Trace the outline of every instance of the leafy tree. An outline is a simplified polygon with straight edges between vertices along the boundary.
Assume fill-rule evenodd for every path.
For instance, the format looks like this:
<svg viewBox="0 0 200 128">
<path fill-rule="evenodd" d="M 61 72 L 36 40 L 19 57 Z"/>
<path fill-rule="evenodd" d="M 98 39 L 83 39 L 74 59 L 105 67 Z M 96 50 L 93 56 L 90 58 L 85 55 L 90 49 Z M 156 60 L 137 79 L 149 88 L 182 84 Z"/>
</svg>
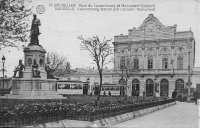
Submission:
<svg viewBox="0 0 200 128">
<path fill-rule="evenodd" d="M 28 38 L 30 27 L 27 21 L 29 21 L 29 15 L 32 14 L 32 10 L 31 12 L 32 7 L 29 6 L 30 0 L 0 0 L 0 48 L 5 47 L 18 47 L 17 42 L 26 42 Z"/>
<path fill-rule="evenodd" d="M 103 69 L 106 64 L 110 62 L 111 61 L 108 61 L 109 56 L 112 54 L 110 44 L 108 44 L 112 41 L 110 40 L 108 40 L 104 38 L 101 42 L 98 36 L 90 37 L 92 38 L 85 39 L 81 36 L 77 36 L 79 37 L 77 38 L 81 40 L 81 49 L 84 50 L 88 51 L 89 52 L 91 57 L 95 63 L 97 67 L 100 78 L 100 85 L 98 89 L 99 89 L 98 94 L 97 101 L 101 100 L 100 99 L 101 90 L 102 86 L 102 77 L 103 79 L 102 75 Z"/>
<path fill-rule="evenodd" d="M 70 62 L 68 62 L 66 57 L 55 52 L 47 52 L 46 61 L 45 60 L 46 64 L 49 63 L 50 67 L 52 70 L 52 75 L 56 77 L 63 77 L 67 76 L 70 72 L 70 67 L 71 69 Z"/>
</svg>

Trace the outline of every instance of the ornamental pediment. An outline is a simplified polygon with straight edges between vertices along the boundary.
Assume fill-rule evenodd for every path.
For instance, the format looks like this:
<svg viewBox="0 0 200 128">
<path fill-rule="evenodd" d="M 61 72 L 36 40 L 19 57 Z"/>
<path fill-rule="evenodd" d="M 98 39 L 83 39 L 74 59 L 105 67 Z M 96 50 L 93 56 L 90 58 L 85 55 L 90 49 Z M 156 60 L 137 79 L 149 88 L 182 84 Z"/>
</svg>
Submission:
<svg viewBox="0 0 200 128">
<path fill-rule="evenodd" d="M 154 14 L 149 14 L 147 18 L 145 18 L 141 25 L 138 28 L 134 27 L 133 28 L 128 30 L 128 35 L 121 35 L 123 34 L 114 37 L 114 41 L 117 42 L 124 42 L 135 41 L 152 40 L 163 40 L 174 39 L 178 39 L 193 38 L 193 33 L 190 29 L 190 31 L 183 31 L 177 32 L 176 30 L 177 26 L 176 24 L 172 26 L 166 26 L 161 23 L 158 18 L 153 15 Z"/>
<path fill-rule="evenodd" d="M 158 28 L 165 27 L 158 19 L 159 18 L 156 18 L 153 14 L 149 14 L 149 16 L 144 20 L 142 24 L 139 28 L 139 29 L 149 31 L 154 31 Z"/>
<path fill-rule="evenodd" d="M 173 37 L 176 31 L 176 27 L 177 27 L 176 25 L 172 26 L 166 26 L 161 23 L 158 18 L 156 18 L 153 14 L 149 14 L 149 15 L 143 22 L 141 26 L 136 29 L 134 26 L 134 28 L 129 30 L 129 35 L 134 38 L 137 39 L 135 38 L 140 38 L 145 36 L 147 38 L 152 39 L 150 38 L 154 39 L 156 38 L 159 39 L 157 38 Z"/>
</svg>

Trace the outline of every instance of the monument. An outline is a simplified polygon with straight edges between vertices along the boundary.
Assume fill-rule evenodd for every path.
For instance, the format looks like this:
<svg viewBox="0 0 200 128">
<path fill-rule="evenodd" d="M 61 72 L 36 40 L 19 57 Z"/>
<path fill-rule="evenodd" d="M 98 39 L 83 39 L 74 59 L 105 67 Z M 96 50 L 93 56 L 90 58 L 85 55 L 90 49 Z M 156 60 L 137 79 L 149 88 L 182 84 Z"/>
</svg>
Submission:
<svg viewBox="0 0 200 128">
<path fill-rule="evenodd" d="M 30 42 L 27 47 L 24 48 L 24 64 L 23 66 L 21 59 L 17 68 L 15 69 L 13 78 L 12 79 L 12 88 L 11 93 L 5 96 L 12 98 L 33 99 L 52 99 L 65 98 L 60 95 L 57 95 L 56 90 L 56 79 L 52 79 L 47 78 L 47 73 L 45 70 L 45 56 L 46 50 L 39 44 L 39 40 L 38 37 L 41 33 L 39 31 L 39 27 L 41 24 L 39 19 L 37 19 L 36 14 L 35 15 L 34 13 L 32 22 L 30 38 Z M 18 73 L 20 75 L 15 75 Z"/>
</svg>

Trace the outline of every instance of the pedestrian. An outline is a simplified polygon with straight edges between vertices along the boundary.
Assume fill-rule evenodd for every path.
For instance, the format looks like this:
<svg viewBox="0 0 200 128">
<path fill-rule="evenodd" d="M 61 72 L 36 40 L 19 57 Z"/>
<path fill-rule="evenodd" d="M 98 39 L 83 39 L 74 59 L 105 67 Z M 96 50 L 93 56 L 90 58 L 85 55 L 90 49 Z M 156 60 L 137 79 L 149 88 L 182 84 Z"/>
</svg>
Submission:
<svg viewBox="0 0 200 128">
<path fill-rule="evenodd" d="M 108 95 L 111 96 L 111 92 L 109 90 Z"/>
<path fill-rule="evenodd" d="M 197 104 L 197 99 L 199 98 L 199 94 L 196 89 L 193 94 L 194 99 L 196 106 Z"/>
<path fill-rule="evenodd" d="M 104 96 L 106 96 L 106 92 L 104 90 Z"/>
<path fill-rule="evenodd" d="M 175 88 L 172 94 L 172 98 L 176 99 L 177 95 L 177 92 Z"/>
</svg>

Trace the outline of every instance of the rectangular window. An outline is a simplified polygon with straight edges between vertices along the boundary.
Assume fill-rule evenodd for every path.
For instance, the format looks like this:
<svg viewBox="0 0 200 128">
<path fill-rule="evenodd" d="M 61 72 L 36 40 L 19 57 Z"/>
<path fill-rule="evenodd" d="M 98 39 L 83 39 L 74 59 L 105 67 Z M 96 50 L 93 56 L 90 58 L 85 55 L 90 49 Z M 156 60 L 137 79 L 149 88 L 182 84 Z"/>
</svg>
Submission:
<svg viewBox="0 0 200 128">
<path fill-rule="evenodd" d="M 162 67 L 163 69 L 167 69 L 168 67 L 168 58 L 162 58 Z"/>
<path fill-rule="evenodd" d="M 84 85 L 79 84 L 79 89 L 83 89 L 82 85 L 83 86 Z"/>
<path fill-rule="evenodd" d="M 139 69 L 139 60 L 137 59 L 132 60 L 134 61 L 134 66 L 133 64 L 134 67 L 132 68 L 137 69 Z"/>
<path fill-rule="evenodd" d="M 120 69 L 123 69 L 125 66 L 125 56 L 122 56 L 120 59 Z"/>
<path fill-rule="evenodd" d="M 70 89 L 70 84 L 65 84 L 64 90 L 65 89 Z"/>
<path fill-rule="evenodd" d="M 183 69 L 183 57 L 178 57 L 177 62 L 177 69 Z"/>
<path fill-rule="evenodd" d="M 148 69 L 153 69 L 153 58 L 151 57 L 149 58 L 148 59 Z"/>
</svg>

